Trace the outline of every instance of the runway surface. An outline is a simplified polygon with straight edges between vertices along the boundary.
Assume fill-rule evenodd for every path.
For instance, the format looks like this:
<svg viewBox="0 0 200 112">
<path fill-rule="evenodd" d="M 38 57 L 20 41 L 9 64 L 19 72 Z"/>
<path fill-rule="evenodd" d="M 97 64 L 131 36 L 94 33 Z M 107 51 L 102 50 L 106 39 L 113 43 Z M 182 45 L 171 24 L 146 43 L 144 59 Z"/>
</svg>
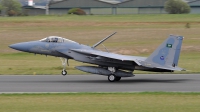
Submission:
<svg viewBox="0 0 200 112">
<path fill-rule="evenodd" d="M 121 78 L 123 79 L 119 82 L 108 82 L 107 77 L 103 76 L 95 75 L 70 75 L 66 76 L 56 75 L 41 75 L 32 76 L 28 75 L 22 76 L 14 76 L 16 75 L 8 76 L 3 76 L 5 75 L 0 76 L 0 93 L 21 93 L 28 92 L 26 93 L 42 92 L 40 93 L 47 92 L 135 92 L 156 91 L 179 92 L 200 92 L 200 74 L 155 74 L 157 75 L 151 74 L 139 74 L 134 77 L 126 78 Z"/>
</svg>

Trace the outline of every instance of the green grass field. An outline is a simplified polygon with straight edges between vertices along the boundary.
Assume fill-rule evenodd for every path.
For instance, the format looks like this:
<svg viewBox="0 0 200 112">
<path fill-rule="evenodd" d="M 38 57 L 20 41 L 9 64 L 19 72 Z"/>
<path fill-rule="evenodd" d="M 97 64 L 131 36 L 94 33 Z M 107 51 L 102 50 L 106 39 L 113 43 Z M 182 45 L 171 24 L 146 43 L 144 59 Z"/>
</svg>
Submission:
<svg viewBox="0 0 200 112">
<path fill-rule="evenodd" d="M 50 94 L 0 94 L 0 108 L 1 112 L 80 112 L 78 111 L 85 112 L 133 112 L 131 111 L 138 112 L 199 112 L 200 108 L 200 93 L 166 93 L 160 92 L 156 93 L 152 92 L 152 93 L 145 92 L 143 93 L 72 93 Z"/>
<path fill-rule="evenodd" d="M 1 17 L 0 22 L 20 22 L 18 23 L 25 22 L 40 22 L 47 21 L 45 22 L 53 21 L 57 21 L 55 22 L 62 21 L 66 21 L 85 22 L 199 22 L 200 17 L 199 14 L 177 14 L 173 15 L 165 14 L 138 14 L 134 15 L 88 15 L 84 16 L 70 15 L 60 15 L 56 16 L 52 15 L 48 16 L 37 16 L 17 17 L 13 17 L 9 18 Z M 3 19 L 4 18 L 6 19 Z"/>
<path fill-rule="evenodd" d="M 199 67 L 200 59 L 200 15 L 187 14 L 179 15 L 172 15 L 164 14 L 162 15 L 116 15 L 94 16 L 77 16 L 73 15 L 57 16 L 39 16 L 17 17 L 0 17 L 0 74 L 4 75 L 9 74 L 59 74 L 62 68 L 60 58 L 51 57 L 47 57 L 39 55 L 30 54 L 24 53 L 10 49 L 8 45 L 19 42 L 30 41 L 35 40 L 39 40 L 48 36 L 54 35 L 64 37 L 78 42 L 83 44 L 90 45 L 94 44 L 103 38 L 107 36 L 116 31 L 118 33 L 104 43 L 108 50 L 117 53 L 129 55 L 145 56 L 149 56 L 170 34 L 181 35 L 185 37 L 183 43 L 179 66 L 190 71 L 184 72 L 174 72 L 177 73 L 200 73 L 200 65 Z M 74 69 L 74 66 L 81 65 L 84 63 L 77 62 L 70 60 L 70 67 L 68 67 L 69 74 L 87 74 Z M 190 28 L 186 28 L 185 26 L 188 22 L 190 24 Z M 135 71 L 135 73 L 147 73 L 145 72 Z M 99 46 L 99 49 L 104 50 L 103 46 Z"/>
</svg>

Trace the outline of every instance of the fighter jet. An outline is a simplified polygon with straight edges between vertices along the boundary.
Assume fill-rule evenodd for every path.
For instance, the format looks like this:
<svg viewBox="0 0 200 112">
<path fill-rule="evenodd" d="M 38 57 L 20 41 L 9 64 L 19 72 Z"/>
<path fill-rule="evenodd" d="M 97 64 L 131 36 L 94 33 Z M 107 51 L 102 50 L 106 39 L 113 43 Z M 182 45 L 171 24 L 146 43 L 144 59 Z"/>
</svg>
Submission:
<svg viewBox="0 0 200 112">
<path fill-rule="evenodd" d="M 90 73 L 95 74 L 103 75 L 108 77 L 108 81 L 112 82 L 116 81 L 120 81 L 121 77 L 131 77 L 135 76 L 133 73 L 134 70 L 148 71 L 155 72 L 165 72 L 184 71 L 185 69 L 178 67 L 178 62 L 182 44 L 183 36 L 179 36 L 171 35 L 148 57 L 144 57 L 124 55 L 108 52 L 110 51 L 102 51 L 97 49 L 96 47 L 115 34 L 115 32 L 92 46 L 84 45 L 68 39 L 56 36 L 50 36 L 40 40 L 36 41 L 25 42 L 13 44 L 8 47 L 21 51 L 37 54 L 49 55 L 57 57 L 60 57 L 63 67 L 62 74 L 63 76 L 67 75 L 66 66 L 70 64 L 68 64 L 68 60 L 70 59 L 81 62 L 86 63 L 92 64 L 94 66 L 76 66 L 75 68 L 82 71 Z"/>
</svg>

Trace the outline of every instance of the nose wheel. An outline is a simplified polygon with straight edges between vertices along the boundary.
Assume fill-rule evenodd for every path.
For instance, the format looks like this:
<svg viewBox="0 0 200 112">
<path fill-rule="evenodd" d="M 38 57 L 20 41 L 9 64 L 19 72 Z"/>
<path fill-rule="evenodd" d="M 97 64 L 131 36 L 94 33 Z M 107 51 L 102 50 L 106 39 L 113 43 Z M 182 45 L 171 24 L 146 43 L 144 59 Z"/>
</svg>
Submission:
<svg viewBox="0 0 200 112">
<path fill-rule="evenodd" d="M 67 75 L 66 66 L 67 64 L 69 67 L 68 60 L 67 58 L 60 58 L 60 59 L 62 63 L 63 69 L 61 73 L 63 76 Z"/>
<path fill-rule="evenodd" d="M 67 75 L 67 71 L 63 69 L 61 73 L 63 76 Z"/>
</svg>

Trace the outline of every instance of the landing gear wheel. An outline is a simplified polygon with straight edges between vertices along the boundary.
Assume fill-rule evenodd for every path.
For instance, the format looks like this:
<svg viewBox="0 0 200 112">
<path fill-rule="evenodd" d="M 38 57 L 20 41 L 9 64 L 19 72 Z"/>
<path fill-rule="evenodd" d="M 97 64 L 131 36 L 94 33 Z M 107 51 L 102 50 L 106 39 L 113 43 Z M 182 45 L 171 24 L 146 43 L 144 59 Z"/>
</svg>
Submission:
<svg viewBox="0 0 200 112">
<path fill-rule="evenodd" d="M 121 79 L 121 77 L 115 77 L 115 81 L 120 81 Z"/>
<path fill-rule="evenodd" d="M 112 82 L 116 81 L 116 76 L 115 76 L 112 74 L 108 76 L 108 81 Z"/>
<path fill-rule="evenodd" d="M 61 72 L 63 76 L 67 75 L 67 71 L 66 70 L 62 70 L 62 72 Z"/>
<path fill-rule="evenodd" d="M 61 61 L 63 66 L 63 69 L 61 73 L 63 76 L 67 75 L 66 66 L 67 64 L 69 67 L 68 60 L 67 58 L 60 58 Z"/>
</svg>

